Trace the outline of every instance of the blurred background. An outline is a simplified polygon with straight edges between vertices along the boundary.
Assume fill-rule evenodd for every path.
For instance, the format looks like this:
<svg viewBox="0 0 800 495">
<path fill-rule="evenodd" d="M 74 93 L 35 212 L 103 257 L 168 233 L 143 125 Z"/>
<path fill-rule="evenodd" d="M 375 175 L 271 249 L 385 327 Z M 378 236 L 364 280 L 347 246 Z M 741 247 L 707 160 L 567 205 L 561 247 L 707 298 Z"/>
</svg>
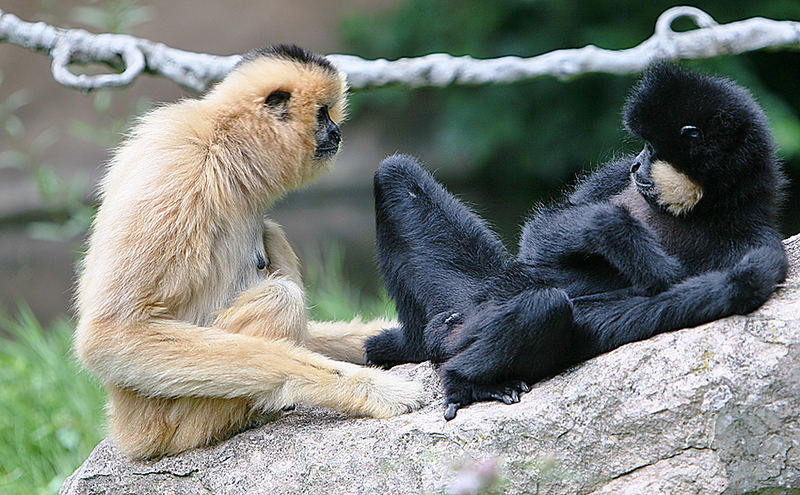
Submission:
<svg viewBox="0 0 800 495">
<path fill-rule="evenodd" d="M 552 198 L 581 171 L 641 146 L 621 129 L 619 108 L 636 76 L 588 75 L 566 82 L 548 78 L 510 85 L 411 90 L 402 88 L 360 91 L 352 95 L 352 119 L 344 126 L 345 144 L 334 172 L 302 192 L 289 195 L 273 212 L 300 253 L 309 256 L 339 245 L 347 277 L 372 294 L 380 285 L 374 269 L 371 175 L 383 156 L 398 151 L 416 154 L 452 189 L 486 215 L 511 246 L 515 245 L 520 223 L 535 202 Z M 665 2 L 635 2 L 499 1 L 349 0 L 333 3 L 309 0 L 207 2 L 123 0 L 5 1 L 3 8 L 23 18 L 102 32 L 125 32 L 188 50 L 218 54 L 240 53 L 273 42 L 294 42 L 321 53 L 349 53 L 368 58 L 394 58 L 440 52 L 485 58 L 511 54 L 525 56 L 592 43 L 604 48 L 619 49 L 634 46 L 651 35 L 656 17 L 672 4 Z M 92 213 L 91 195 L 110 153 L 132 119 L 156 103 L 192 95 L 168 80 L 143 75 L 131 88 L 84 93 L 58 85 L 50 76 L 49 58 L 6 43 L 0 49 L 0 307 L 13 308 L 23 301 L 45 322 L 69 312 L 75 260 Z M 785 50 L 760 52 L 688 64 L 732 77 L 752 89 L 769 116 L 789 175 L 800 176 L 800 53 Z M 781 0 L 743 2 L 703 2 L 699 5 L 721 23 L 757 16 L 784 19 L 800 19 L 800 2 Z M 798 180 L 793 180 L 782 229 L 787 236 L 800 230 Z M 675 28 L 690 29 L 689 20 Z"/>
<path fill-rule="evenodd" d="M 102 436 L 102 395 L 91 381 L 74 383 L 74 363 L 66 355 L 69 344 L 73 273 L 93 211 L 93 192 L 110 152 L 132 120 L 155 104 L 193 95 L 165 79 L 142 75 L 131 88 L 84 93 L 58 85 L 51 77 L 48 57 L 0 42 L 0 313 L 0 384 L 0 436 L 16 435 L 7 446 L 0 445 L 0 458 L 12 460 L 0 466 L 0 492 L 32 485 L 40 492 L 53 492 Z M 371 184 L 373 170 L 385 155 L 399 151 L 419 155 L 446 185 L 486 216 L 513 249 L 521 223 L 535 203 L 552 199 L 581 172 L 621 154 L 636 151 L 642 144 L 626 135 L 620 123 L 622 103 L 636 77 L 592 74 L 566 81 L 547 78 L 509 85 L 412 90 L 395 88 L 355 92 L 351 99 L 351 119 L 343 128 L 345 144 L 334 171 L 303 191 L 291 193 L 270 215 L 282 224 L 304 262 L 317 318 L 343 318 L 355 311 L 386 312 L 374 263 L 374 226 Z M 651 36 L 657 16 L 675 3 L 666 1 L 462 0 L 294 0 L 209 2 L 125 0 L 4 0 L 1 8 L 26 20 L 104 32 L 128 33 L 186 50 L 227 55 L 278 42 L 293 42 L 320 53 L 346 53 L 368 58 L 395 58 L 439 52 L 484 58 L 508 55 L 531 56 L 552 50 L 593 44 L 610 49 L 630 48 Z M 767 50 L 686 65 L 732 77 L 752 90 L 770 118 L 790 182 L 781 228 L 785 237 L 800 231 L 800 51 Z M 800 20 L 800 3 L 795 0 L 695 1 L 721 24 L 757 16 Z M 689 21 L 678 21 L 675 29 L 691 29 Z"/>
</svg>

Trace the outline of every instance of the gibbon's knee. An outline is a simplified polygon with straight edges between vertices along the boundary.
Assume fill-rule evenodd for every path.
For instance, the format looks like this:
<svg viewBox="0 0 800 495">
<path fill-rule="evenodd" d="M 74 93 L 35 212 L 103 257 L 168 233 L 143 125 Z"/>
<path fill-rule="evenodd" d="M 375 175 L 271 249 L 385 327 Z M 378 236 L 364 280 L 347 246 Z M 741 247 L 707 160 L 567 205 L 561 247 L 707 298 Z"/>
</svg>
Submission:
<svg viewBox="0 0 800 495">
<path fill-rule="evenodd" d="M 272 275 L 258 286 L 245 292 L 239 296 L 232 306 L 220 312 L 214 322 L 215 326 L 230 332 L 259 337 L 282 338 L 298 343 L 305 343 L 307 336 L 307 319 L 304 292 L 302 287 L 285 277 Z"/>
<path fill-rule="evenodd" d="M 387 188 L 395 188 L 399 186 L 405 187 L 409 187 L 431 179 L 430 175 L 424 170 L 419 161 L 408 155 L 397 154 L 385 158 L 379 165 L 374 178 L 375 190 L 383 190 Z"/>
</svg>

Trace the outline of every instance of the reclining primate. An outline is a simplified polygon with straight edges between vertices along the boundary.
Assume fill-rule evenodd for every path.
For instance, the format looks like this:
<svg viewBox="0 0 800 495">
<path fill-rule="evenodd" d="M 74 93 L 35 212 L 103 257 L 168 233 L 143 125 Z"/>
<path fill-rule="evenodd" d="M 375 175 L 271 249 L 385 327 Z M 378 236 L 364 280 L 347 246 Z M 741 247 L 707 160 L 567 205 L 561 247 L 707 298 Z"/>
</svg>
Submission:
<svg viewBox="0 0 800 495">
<path fill-rule="evenodd" d="M 368 363 L 386 366 L 429 359 L 440 364 L 446 395 L 445 419 L 452 419 L 459 408 L 479 400 L 519 401 L 519 393 L 529 391 L 529 383 L 627 343 L 759 308 L 785 276 L 788 264 L 774 220 L 783 183 L 766 117 L 747 91 L 729 80 L 697 74 L 672 65 L 661 64 L 649 69 L 631 94 L 624 111 L 626 128 L 646 142 L 641 153 L 606 164 L 580 183 L 559 205 L 539 209 L 525 224 L 517 256 L 513 258 L 485 223 L 445 190 L 412 157 L 396 156 L 385 159 L 375 175 L 375 188 L 378 260 L 390 295 L 395 299 L 401 324 L 365 341 Z"/>
</svg>

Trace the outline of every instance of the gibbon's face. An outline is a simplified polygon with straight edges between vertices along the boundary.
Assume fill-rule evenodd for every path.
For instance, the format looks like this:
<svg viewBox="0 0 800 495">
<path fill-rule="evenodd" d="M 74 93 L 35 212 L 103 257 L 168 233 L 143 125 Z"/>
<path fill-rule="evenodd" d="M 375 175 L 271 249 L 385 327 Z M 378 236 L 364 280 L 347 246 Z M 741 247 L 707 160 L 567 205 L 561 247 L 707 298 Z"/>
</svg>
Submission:
<svg viewBox="0 0 800 495">
<path fill-rule="evenodd" d="M 659 64 L 648 70 L 634 89 L 625 106 L 625 124 L 632 133 L 644 139 L 646 145 L 631 163 L 631 177 L 637 188 L 650 204 L 675 216 L 686 216 L 709 194 L 709 190 L 746 173 L 739 165 L 748 161 L 741 156 L 746 152 L 742 138 L 760 112 L 747 91 L 727 80 L 686 71 L 675 65 Z"/>
<path fill-rule="evenodd" d="M 231 128 L 225 131 L 236 134 L 237 140 L 259 148 L 263 154 L 274 158 L 269 162 L 297 167 L 302 183 L 332 164 L 341 142 L 340 124 L 345 117 L 347 88 L 344 76 L 325 60 L 302 51 L 303 56 L 315 57 L 309 60 L 298 60 L 274 54 L 268 54 L 245 60 L 215 89 L 215 99 L 230 116 Z"/>
<path fill-rule="evenodd" d="M 703 197 L 703 189 L 701 185 L 668 161 L 658 158 L 655 148 L 648 141 L 643 149 L 634 159 L 630 170 L 632 180 L 640 193 L 652 205 L 664 210 L 675 216 L 681 216 L 689 213 Z"/>
</svg>

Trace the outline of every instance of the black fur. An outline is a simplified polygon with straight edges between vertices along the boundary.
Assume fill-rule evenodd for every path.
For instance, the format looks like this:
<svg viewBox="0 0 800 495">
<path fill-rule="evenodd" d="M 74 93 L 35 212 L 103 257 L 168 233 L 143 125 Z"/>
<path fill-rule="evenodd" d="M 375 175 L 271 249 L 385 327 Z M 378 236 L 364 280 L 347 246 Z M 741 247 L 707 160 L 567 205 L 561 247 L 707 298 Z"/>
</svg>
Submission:
<svg viewBox="0 0 800 495">
<path fill-rule="evenodd" d="M 727 80 L 697 74 L 672 65 L 658 65 L 647 71 L 628 99 L 624 110 L 626 128 L 647 142 L 642 153 L 607 164 L 581 182 L 560 204 L 538 210 L 525 224 L 517 257 L 512 257 L 484 222 L 445 190 L 413 158 L 399 155 L 384 159 L 375 176 L 378 258 L 389 294 L 395 299 L 402 326 L 372 337 L 366 343 L 368 363 L 386 366 L 429 359 L 440 364 L 446 395 L 446 419 L 452 419 L 460 407 L 479 400 L 517 401 L 529 382 L 551 375 L 574 363 L 658 333 L 693 326 L 733 314 L 743 314 L 758 308 L 785 277 L 788 263 L 774 223 L 783 181 L 765 116 L 746 90 Z M 665 161 L 703 188 L 703 196 L 691 209 L 674 215 L 659 202 L 661 195 L 649 170 L 655 160 Z"/>
<path fill-rule="evenodd" d="M 335 66 L 326 58 L 304 49 L 294 44 L 276 44 L 251 51 L 243 55 L 238 65 L 248 61 L 263 57 L 281 58 L 286 60 L 295 61 L 307 65 L 315 65 L 333 74 L 337 73 Z"/>
</svg>

